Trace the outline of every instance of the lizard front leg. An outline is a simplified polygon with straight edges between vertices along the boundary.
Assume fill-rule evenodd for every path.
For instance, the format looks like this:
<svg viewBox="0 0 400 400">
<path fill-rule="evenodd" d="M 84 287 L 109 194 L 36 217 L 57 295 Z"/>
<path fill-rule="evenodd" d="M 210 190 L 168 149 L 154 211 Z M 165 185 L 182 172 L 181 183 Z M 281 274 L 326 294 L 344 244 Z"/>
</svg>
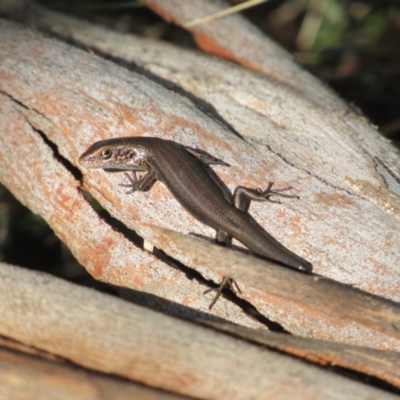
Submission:
<svg viewBox="0 0 400 400">
<path fill-rule="evenodd" d="M 157 179 L 157 175 L 155 171 L 152 170 L 142 177 L 138 179 L 136 171 L 132 171 L 132 176 L 126 172 L 124 173 L 130 182 L 130 183 L 126 184 L 122 183 L 118 185 L 124 187 L 131 189 L 126 192 L 126 194 L 130 194 L 136 191 L 148 191 L 153 185 Z"/>
<path fill-rule="evenodd" d="M 262 202 L 267 201 L 275 203 L 281 203 L 276 200 L 271 200 L 270 197 L 274 196 L 278 196 L 288 198 L 300 198 L 296 195 L 292 195 L 284 193 L 283 192 L 287 191 L 292 189 L 291 185 L 286 187 L 276 189 L 272 189 L 273 182 L 269 182 L 267 187 L 265 190 L 248 188 L 241 186 L 239 186 L 236 188 L 232 197 L 232 204 L 237 208 L 244 212 L 248 211 L 252 200 Z M 224 246 L 231 247 L 232 241 L 232 237 L 226 232 L 220 229 L 216 233 L 216 243 Z"/>
</svg>

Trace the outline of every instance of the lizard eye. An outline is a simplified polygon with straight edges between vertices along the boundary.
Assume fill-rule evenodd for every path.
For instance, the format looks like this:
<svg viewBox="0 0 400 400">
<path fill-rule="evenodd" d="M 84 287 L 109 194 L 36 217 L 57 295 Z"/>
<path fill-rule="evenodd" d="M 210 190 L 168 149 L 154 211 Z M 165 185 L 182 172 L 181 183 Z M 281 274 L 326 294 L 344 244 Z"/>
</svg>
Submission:
<svg viewBox="0 0 400 400">
<path fill-rule="evenodd" d="M 113 152 L 109 149 L 105 149 L 100 152 L 100 157 L 103 159 L 109 159 L 111 157 L 112 153 Z"/>
</svg>

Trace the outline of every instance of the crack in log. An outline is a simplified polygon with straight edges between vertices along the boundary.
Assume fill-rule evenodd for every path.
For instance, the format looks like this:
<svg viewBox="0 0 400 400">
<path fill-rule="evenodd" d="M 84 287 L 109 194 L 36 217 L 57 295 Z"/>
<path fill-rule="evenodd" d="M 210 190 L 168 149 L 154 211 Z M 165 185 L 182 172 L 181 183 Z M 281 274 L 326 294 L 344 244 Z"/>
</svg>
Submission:
<svg viewBox="0 0 400 400">
<path fill-rule="evenodd" d="M 52 150 L 54 158 L 66 168 L 74 177 L 77 181 L 82 181 L 83 175 L 81 171 L 76 167 L 67 159 L 61 155 L 56 144 L 49 139 L 43 131 L 38 128 L 37 129 L 27 117 L 26 120 L 32 128 L 32 130 L 38 134 L 42 139 L 47 146 Z"/>
<path fill-rule="evenodd" d="M 95 200 L 101 207 L 101 204 L 89 193 L 82 190 L 85 199 L 104 222 L 111 226 L 114 230 L 123 235 L 127 240 L 131 242 L 137 247 L 144 251 L 144 238 L 128 227 L 121 221 L 111 216 L 108 211 L 103 208 L 99 209 L 94 202 Z M 283 326 L 260 313 L 254 305 L 238 296 L 231 289 L 224 289 L 222 293 L 227 299 L 242 309 L 244 313 L 265 326 L 271 331 L 291 334 Z M 194 279 L 200 284 L 210 288 L 214 288 L 220 286 L 213 281 L 208 279 L 195 269 L 186 265 L 175 258 L 167 254 L 160 248 L 154 247 L 152 254 L 155 258 L 173 268 L 185 274 L 188 279 Z"/>
<path fill-rule="evenodd" d="M 265 326 L 271 331 L 282 333 L 290 333 L 283 326 L 276 322 L 269 319 L 259 312 L 256 307 L 249 302 L 237 296 L 235 292 L 230 289 L 224 288 L 222 292 L 225 298 L 226 298 L 242 309 L 245 314 L 252 317 Z M 153 254 L 159 259 L 169 265 L 173 264 L 173 266 L 183 272 L 190 279 L 196 279 L 199 283 L 211 288 L 216 288 L 220 285 L 203 277 L 203 275 L 193 268 L 187 266 L 176 259 L 166 254 L 163 250 L 155 248 L 156 250 Z"/>
<path fill-rule="evenodd" d="M 232 290 L 224 289 L 222 294 L 230 301 L 242 309 L 245 314 L 255 319 L 272 331 L 283 333 L 290 333 L 283 326 L 276 322 L 269 319 L 259 312 L 254 305 L 236 295 Z M 151 253 L 155 258 L 173 268 L 185 274 L 188 279 L 195 279 L 198 283 L 210 288 L 219 287 L 216 283 L 211 280 L 207 279 L 198 271 L 184 264 L 178 260 L 168 255 L 161 249 L 154 247 L 154 251 Z M 143 246 L 144 238 L 139 235 L 133 230 L 127 227 L 124 223 L 110 215 L 103 207 L 100 212 L 93 202 L 87 194 L 84 197 L 91 205 L 96 213 L 108 224 L 115 230 L 124 236 L 125 238 L 144 251 Z"/>
<path fill-rule="evenodd" d="M 338 191 L 344 192 L 350 196 L 352 196 L 366 200 L 363 196 L 344 188 L 338 186 L 331 183 L 325 179 L 305 169 L 300 167 L 296 164 L 287 160 L 282 154 L 274 150 L 268 145 L 262 142 L 254 141 L 259 146 L 263 146 L 267 148 L 271 153 L 275 155 L 279 158 L 286 164 L 295 169 L 301 171 L 310 176 L 316 179 L 325 185 L 334 189 Z"/>
<path fill-rule="evenodd" d="M 19 100 L 18 100 L 9 93 L 5 91 L 0 89 L 0 94 L 1 94 L 7 97 L 13 102 L 17 104 L 19 106 L 27 110 L 30 110 L 30 108 L 24 104 L 24 103 Z"/>
<path fill-rule="evenodd" d="M 50 140 L 43 127 L 33 118 L 29 118 L 29 113 L 34 113 L 41 118 L 43 118 L 50 124 L 52 123 L 42 113 L 27 106 L 7 93 L 3 93 L 16 104 L 25 110 L 24 115 L 26 122 L 31 126 L 32 130 L 40 136 L 43 141 L 51 150 L 55 159 L 60 163 L 73 175 L 75 179 L 81 182 L 83 181 L 83 176 L 82 172 L 60 153 L 57 144 Z M 81 190 L 82 197 L 91 205 L 93 209 L 104 221 L 121 234 L 128 240 L 137 247 L 143 250 L 143 245 L 144 239 L 133 230 L 126 227 L 127 226 L 117 219 L 112 217 L 104 208 L 99 209 L 93 201 L 97 201 L 94 197 L 90 197 L 86 191 Z M 276 322 L 269 319 L 263 315 L 249 302 L 241 298 L 229 289 L 224 289 L 222 293 L 227 299 L 235 304 L 242 309 L 245 314 L 255 319 L 272 331 L 284 333 L 289 333 L 284 327 Z M 219 285 L 214 282 L 205 278 L 197 271 L 180 262 L 172 257 L 167 255 L 162 249 L 157 249 L 151 254 L 159 260 L 166 263 L 168 265 L 181 271 L 190 279 L 195 279 L 201 284 L 208 287 L 216 287 Z"/>
<path fill-rule="evenodd" d="M 39 135 L 45 143 L 51 150 L 55 159 L 60 163 L 73 175 L 76 180 L 82 181 L 83 175 L 80 170 L 76 167 L 66 158 L 59 152 L 57 144 L 51 141 L 46 133 L 43 129 L 43 127 L 38 124 L 30 117 L 29 113 L 33 113 L 46 121 L 49 125 L 53 123 L 42 113 L 28 106 L 8 93 L 0 90 L 0 93 L 7 97 L 19 107 L 23 108 L 23 113 L 25 121 L 29 124 L 33 131 Z"/>
</svg>

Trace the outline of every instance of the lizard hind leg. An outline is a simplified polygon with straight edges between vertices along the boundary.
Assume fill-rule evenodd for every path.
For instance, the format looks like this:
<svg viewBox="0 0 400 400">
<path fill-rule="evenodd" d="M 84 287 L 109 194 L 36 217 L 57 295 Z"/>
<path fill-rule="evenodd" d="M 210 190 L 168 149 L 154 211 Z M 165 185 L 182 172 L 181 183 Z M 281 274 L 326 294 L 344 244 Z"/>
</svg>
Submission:
<svg viewBox="0 0 400 400">
<path fill-rule="evenodd" d="M 234 291 L 234 287 L 240 293 L 242 292 L 241 291 L 237 283 L 234 279 L 230 277 L 224 276 L 221 282 L 218 287 L 208 289 L 202 293 L 204 295 L 211 292 L 216 292 L 216 294 L 209 306 L 209 310 L 211 310 L 219 298 L 221 296 L 222 292 L 225 288 Z"/>
<path fill-rule="evenodd" d="M 230 235 L 225 231 L 221 229 L 218 229 L 216 233 L 215 242 L 219 245 L 226 247 L 231 247 L 232 245 L 232 236 Z"/>
<path fill-rule="evenodd" d="M 267 201 L 275 203 L 280 203 L 280 201 L 269 199 L 273 196 L 278 196 L 288 198 L 298 198 L 300 196 L 282 193 L 292 189 L 291 185 L 283 188 L 272 189 L 273 182 L 269 182 L 267 187 L 265 190 L 248 188 L 242 186 L 238 186 L 235 190 L 233 195 L 232 202 L 234 206 L 242 211 L 247 212 L 250 206 L 251 200 L 258 201 Z"/>
</svg>

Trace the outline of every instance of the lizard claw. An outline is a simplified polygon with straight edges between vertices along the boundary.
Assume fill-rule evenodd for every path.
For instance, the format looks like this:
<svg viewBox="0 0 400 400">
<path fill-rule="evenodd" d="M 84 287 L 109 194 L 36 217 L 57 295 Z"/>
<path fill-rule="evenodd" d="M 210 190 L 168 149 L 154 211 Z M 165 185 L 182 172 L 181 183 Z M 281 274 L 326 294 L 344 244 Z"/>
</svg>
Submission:
<svg viewBox="0 0 400 400">
<path fill-rule="evenodd" d="M 282 188 L 272 189 L 271 189 L 274 183 L 273 182 L 269 182 L 267 187 L 264 191 L 259 188 L 257 189 L 261 197 L 265 198 L 264 199 L 274 203 L 282 203 L 279 201 L 275 200 L 271 200 L 270 197 L 275 196 L 279 196 L 287 198 L 300 198 L 298 197 L 300 196 L 283 193 L 281 193 L 292 189 L 294 188 L 291 186 L 287 186 Z"/>
<path fill-rule="evenodd" d="M 222 281 L 217 288 L 212 288 L 208 289 L 202 293 L 204 295 L 215 290 L 216 294 L 209 306 L 209 310 L 211 310 L 221 295 L 223 290 L 223 289 L 227 288 L 232 290 L 232 292 L 235 286 L 237 290 L 240 294 L 242 292 L 241 291 L 236 281 L 232 278 L 224 276 Z"/>
<path fill-rule="evenodd" d="M 138 190 L 138 186 L 140 182 L 137 177 L 136 171 L 132 171 L 133 178 L 129 173 L 125 172 L 124 173 L 124 174 L 130 182 L 130 183 L 125 184 L 123 183 L 118 184 L 119 186 L 129 188 L 131 189 L 124 193 L 129 194 L 131 194 Z"/>
</svg>

